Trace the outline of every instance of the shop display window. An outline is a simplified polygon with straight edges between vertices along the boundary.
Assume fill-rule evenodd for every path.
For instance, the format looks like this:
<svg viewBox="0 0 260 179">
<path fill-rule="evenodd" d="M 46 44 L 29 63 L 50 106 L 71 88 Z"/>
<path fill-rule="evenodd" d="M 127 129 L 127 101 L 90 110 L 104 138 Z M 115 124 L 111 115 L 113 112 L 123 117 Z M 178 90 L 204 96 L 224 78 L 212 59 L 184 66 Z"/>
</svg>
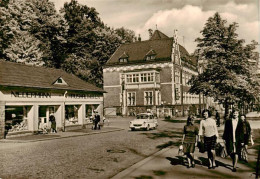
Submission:
<svg viewBox="0 0 260 179">
<path fill-rule="evenodd" d="M 78 111 L 80 107 L 80 105 L 66 105 L 65 108 L 65 113 L 66 125 L 69 125 L 78 124 Z"/>
<path fill-rule="evenodd" d="M 93 104 L 89 104 L 91 105 L 87 105 L 85 106 L 86 112 L 85 111 L 86 116 L 85 117 L 86 123 L 92 123 L 94 118 L 94 110 L 96 110 L 98 106 L 99 105 Z"/>
<path fill-rule="evenodd" d="M 8 132 L 13 132 L 24 131 L 28 130 L 28 112 L 30 111 L 31 107 L 32 106 L 6 106 L 5 109 L 5 126 L 7 130 L 8 128 Z"/>
</svg>

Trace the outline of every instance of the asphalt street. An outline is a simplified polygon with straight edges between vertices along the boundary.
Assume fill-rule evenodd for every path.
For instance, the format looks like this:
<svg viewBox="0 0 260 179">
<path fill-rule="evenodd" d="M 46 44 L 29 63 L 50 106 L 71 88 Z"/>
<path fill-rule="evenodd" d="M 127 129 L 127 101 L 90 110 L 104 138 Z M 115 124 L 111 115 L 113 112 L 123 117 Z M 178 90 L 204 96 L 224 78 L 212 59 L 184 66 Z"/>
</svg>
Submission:
<svg viewBox="0 0 260 179">
<path fill-rule="evenodd" d="M 170 124 L 159 119 L 159 127 L 157 130 L 145 131 L 129 131 L 128 126 L 131 118 L 117 118 L 115 119 L 110 119 L 110 127 L 116 127 L 123 128 L 124 130 L 107 133 L 102 133 L 94 135 L 88 135 L 70 138 L 65 138 L 57 140 L 52 140 L 24 143 L 0 143 L 0 167 L 0 178 L 96 178 L 109 178 L 147 157 L 160 150 L 160 147 L 174 140 L 179 140 L 181 134 L 176 131 L 176 124 Z"/>
</svg>

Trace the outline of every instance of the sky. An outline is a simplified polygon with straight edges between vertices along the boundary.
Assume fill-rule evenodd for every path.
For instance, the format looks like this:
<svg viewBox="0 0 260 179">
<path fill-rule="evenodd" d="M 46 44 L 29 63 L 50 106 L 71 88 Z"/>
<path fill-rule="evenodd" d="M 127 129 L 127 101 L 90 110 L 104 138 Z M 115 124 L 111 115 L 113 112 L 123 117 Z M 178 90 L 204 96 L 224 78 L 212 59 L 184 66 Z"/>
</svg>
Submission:
<svg viewBox="0 0 260 179">
<path fill-rule="evenodd" d="M 135 32 L 136 36 L 141 35 L 142 40 L 148 40 L 149 34 L 147 29 L 159 30 L 171 38 L 173 35 L 174 29 L 178 29 L 178 35 L 179 43 L 187 49 L 189 53 L 193 53 L 196 48 L 196 44 L 195 39 L 202 36 L 200 32 L 203 28 L 209 17 L 213 16 L 215 12 L 219 12 L 222 18 L 226 20 L 229 24 L 233 22 L 237 22 L 239 26 L 237 30 L 240 39 L 245 39 L 247 44 L 254 40 L 260 43 L 260 0 L 78 0 L 79 4 L 86 5 L 90 7 L 94 7 L 97 11 L 102 21 L 110 27 L 117 28 L 124 27 L 132 30 Z M 64 2 L 70 2 L 70 0 L 49 0 L 54 3 L 57 10 L 63 7 Z"/>
</svg>

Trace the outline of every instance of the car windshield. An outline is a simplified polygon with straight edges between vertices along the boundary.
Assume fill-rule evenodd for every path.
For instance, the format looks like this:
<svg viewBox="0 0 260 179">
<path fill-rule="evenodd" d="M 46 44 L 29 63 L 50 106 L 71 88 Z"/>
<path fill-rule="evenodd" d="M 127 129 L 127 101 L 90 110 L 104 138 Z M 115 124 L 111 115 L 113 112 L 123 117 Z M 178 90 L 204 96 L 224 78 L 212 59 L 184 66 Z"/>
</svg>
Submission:
<svg viewBox="0 0 260 179">
<path fill-rule="evenodd" d="M 139 114 L 141 115 L 137 115 L 137 119 L 149 119 L 149 115 L 145 114 Z M 150 116 L 150 118 L 151 118 L 151 117 Z"/>
</svg>

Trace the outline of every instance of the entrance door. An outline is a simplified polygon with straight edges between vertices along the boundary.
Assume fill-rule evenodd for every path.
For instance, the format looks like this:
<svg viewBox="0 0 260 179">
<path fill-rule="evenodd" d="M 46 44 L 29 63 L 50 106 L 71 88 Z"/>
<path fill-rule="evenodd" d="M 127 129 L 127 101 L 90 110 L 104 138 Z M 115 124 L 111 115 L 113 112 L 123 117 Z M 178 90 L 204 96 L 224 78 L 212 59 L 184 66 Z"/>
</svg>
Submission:
<svg viewBox="0 0 260 179">
<path fill-rule="evenodd" d="M 51 114 L 55 116 L 55 111 L 56 113 L 55 106 L 39 106 L 39 129 L 48 128 L 50 128 L 51 124 L 49 120 L 49 118 Z"/>
</svg>

